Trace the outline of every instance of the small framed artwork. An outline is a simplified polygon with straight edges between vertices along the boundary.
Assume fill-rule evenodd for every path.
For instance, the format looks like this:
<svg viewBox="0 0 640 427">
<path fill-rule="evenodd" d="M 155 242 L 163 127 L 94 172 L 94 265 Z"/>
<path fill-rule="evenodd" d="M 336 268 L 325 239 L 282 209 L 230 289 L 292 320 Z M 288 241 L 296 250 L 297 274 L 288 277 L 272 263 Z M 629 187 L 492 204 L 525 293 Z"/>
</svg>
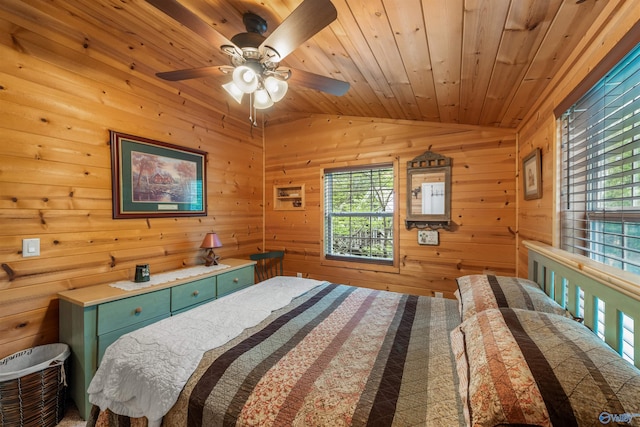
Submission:
<svg viewBox="0 0 640 427">
<path fill-rule="evenodd" d="M 522 169 L 523 177 L 524 199 L 527 200 L 537 199 L 542 197 L 541 172 L 541 152 L 540 148 L 537 148 L 523 159 Z"/>
<path fill-rule="evenodd" d="M 421 245 L 439 245 L 439 234 L 437 230 L 418 230 L 418 243 Z"/>
<path fill-rule="evenodd" d="M 190 149 L 166 143 L 112 131 L 110 131 L 111 146 L 113 219 L 131 218 L 198 216 L 206 216 L 206 153 L 200 150 Z"/>
</svg>

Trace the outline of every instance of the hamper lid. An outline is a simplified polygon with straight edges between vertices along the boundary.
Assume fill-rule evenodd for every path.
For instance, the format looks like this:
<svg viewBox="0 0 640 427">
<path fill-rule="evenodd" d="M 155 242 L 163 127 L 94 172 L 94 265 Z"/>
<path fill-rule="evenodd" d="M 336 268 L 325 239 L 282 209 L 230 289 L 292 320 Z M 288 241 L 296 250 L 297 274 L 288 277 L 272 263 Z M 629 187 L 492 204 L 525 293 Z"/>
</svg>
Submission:
<svg viewBox="0 0 640 427">
<path fill-rule="evenodd" d="M 54 364 L 59 364 L 64 362 L 70 354 L 70 350 L 68 345 L 63 343 L 57 343 L 33 347 L 28 349 L 17 352 L 0 360 L 0 382 L 16 379 L 32 373 L 40 371 Z"/>
</svg>

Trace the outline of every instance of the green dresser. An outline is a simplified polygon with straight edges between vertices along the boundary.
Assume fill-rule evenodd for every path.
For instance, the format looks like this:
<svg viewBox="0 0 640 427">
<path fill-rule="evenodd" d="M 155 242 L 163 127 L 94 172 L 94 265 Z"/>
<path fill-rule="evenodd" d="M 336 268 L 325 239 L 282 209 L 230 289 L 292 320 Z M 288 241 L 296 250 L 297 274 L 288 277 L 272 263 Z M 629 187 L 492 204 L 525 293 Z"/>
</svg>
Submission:
<svg viewBox="0 0 640 427">
<path fill-rule="evenodd" d="M 254 284 L 254 261 L 234 259 L 226 259 L 222 262 L 231 267 L 196 276 L 172 281 L 132 291 L 126 291 L 104 284 L 58 293 L 59 301 L 60 341 L 69 345 L 71 349 L 71 372 L 68 378 L 71 396 L 76 404 L 82 417 L 87 420 L 91 407 L 86 391 L 107 347 L 122 335 L 168 317 L 191 309 L 199 305 Z"/>
</svg>

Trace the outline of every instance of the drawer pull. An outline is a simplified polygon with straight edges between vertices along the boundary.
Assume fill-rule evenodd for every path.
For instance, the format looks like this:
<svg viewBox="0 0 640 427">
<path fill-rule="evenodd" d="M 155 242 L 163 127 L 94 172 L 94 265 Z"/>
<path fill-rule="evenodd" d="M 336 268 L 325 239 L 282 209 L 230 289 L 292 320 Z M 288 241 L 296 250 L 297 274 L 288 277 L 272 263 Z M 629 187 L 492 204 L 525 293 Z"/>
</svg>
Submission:
<svg viewBox="0 0 640 427">
<path fill-rule="evenodd" d="M 141 313 L 142 311 L 142 307 L 137 307 L 134 311 L 134 312 L 136 315 Z"/>
<path fill-rule="evenodd" d="M 199 291 L 197 290 L 196 290 L 191 294 L 195 297 L 197 297 L 199 295 Z"/>
<path fill-rule="evenodd" d="M 234 283 L 238 283 L 239 282 L 239 278 L 234 278 L 233 281 Z"/>
</svg>

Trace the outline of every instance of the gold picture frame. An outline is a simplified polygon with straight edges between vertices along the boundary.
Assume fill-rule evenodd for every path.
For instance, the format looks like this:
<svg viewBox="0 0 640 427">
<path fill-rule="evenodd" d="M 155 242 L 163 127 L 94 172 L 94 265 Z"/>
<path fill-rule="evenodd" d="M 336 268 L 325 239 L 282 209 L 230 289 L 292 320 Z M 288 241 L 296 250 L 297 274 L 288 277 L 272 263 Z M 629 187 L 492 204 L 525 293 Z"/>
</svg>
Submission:
<svg viewBox="0 0 640 427">
<path fill-rule="evenodd" d="M 524 192 L 524 200 L 530 200 L 542 198 L 541 165 L 541 152 L 540 148 L 536 148 L 529 154 L 523 158 L 522 165 L 523 186 Z"/>
</svg>

